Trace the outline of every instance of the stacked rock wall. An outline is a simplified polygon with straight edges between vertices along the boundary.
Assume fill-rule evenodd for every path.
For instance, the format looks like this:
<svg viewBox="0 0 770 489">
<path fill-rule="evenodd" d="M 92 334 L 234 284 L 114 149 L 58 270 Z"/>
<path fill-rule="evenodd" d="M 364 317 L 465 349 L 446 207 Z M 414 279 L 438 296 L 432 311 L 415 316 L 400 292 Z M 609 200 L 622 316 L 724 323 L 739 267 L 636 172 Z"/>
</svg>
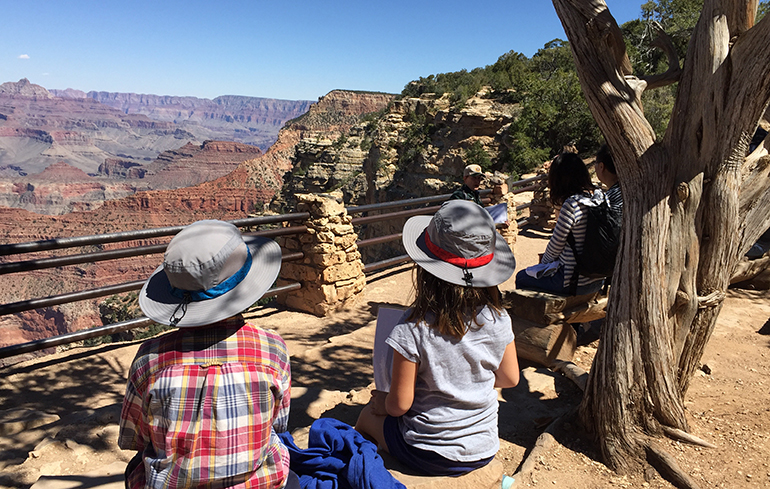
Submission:
<svg viewBox="0 0 770 489">
<path fill-rule="evenodd" d="M 322 316 L 341 308 L 357 294 L 362 291 L 366 283 L 361 257 L 356 242 L 358 238 L 351 223 L 351 217 L 347 214 L 340 195 L 324 194 L 301 194 L 297 196 L 297 212 L 310 212 L 310 218 L 304 223 L 309 232 L 298 237 L 282 237 L 279 242 L 287 253 L 302 252 L 305 256 L 301 262 L 289 262 L 283 264 L 278 284 L 280 286 L 298 281 L 302 286 L 299 290 L 279 296 L 278 301 L 288 307 Z"/>
</svg>

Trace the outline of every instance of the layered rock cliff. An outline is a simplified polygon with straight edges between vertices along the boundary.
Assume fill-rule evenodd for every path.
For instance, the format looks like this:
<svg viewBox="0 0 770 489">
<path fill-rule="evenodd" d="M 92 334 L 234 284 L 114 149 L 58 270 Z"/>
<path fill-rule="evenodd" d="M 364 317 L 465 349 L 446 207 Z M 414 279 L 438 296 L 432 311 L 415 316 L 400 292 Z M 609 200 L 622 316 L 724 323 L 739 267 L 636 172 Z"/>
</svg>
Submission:
<svg viewBox="0 0 770 489">
<path fill-rule="evenodd" d="M 189 187 L 225 176 L 235 170 L 242 162 L 259 157 L 262 153 L 257 147 L 233 142 L 217 141 L 206 141 L 201 144 L 189 143 L 180 148 L 163 152 L 156 160 L 146 165 L 130 160 L 110 158 L 99 166 L 98 177 L 91 176 L 79 169 L 60 161 L 49 166 L 41 173 L 10 178 L 0 178 L 0 206 L 21 208 L 40 214 L 59 215 L 71 212 L 95 210 L 103 205 L 105 201 L 123 198 L 142 190 L 171 189 Z"/>
<path fill-rule="evenodd" d="M 73 90 L 50 90 L 54 95 L 71 98 L 87 98 L 116 109 L 126 114 L 140 114 L 157 121 L 171 122 L 203 139 L 230 140 L 257 146 L 264 150 L 274 142 L 280 129 L 286 121 L 297 117 L 306 112 L 313 101 L 299 101 L 228 95 L 218 97 L 212 100 L 194 97 L 164 96 L 160 95 L 93 91 L 87 93 Z"/>
<path fill-rule="evenodd" d="M 275 207 L 293 208 L 296 193 L 317 193 L 341 190 L 346 205 L 353 206 L 450 193 L 461 185 L 463 166 L 475 162 L 491 172 L 506 169 L 510 139 L 509 131 L 518 111 L 518 106 L 501 103 L 490 96 L 483 90 L 460 106 L 451 106 L 448 96 L 440 97 L 432 95 L 394 100 L 385 111 L 375 114 L 369 120 L 353 125 L 350 130 L 304 137 L 296 144 L 292 158 L 293 166 L 279 197 L 273 202 Z M 404 219 L 368 224 L 358 229 L 359 237 L 364 238 L 400 233 Z M 373 261 L 404 253 L 398 245 L 386 244 L 366 247 L 360 251 L 366 260 Z"/>
<path fill-rule="evenodd" d="M 275 141 L 278 131 L 284 122 L 305 113 L 312 102 L 268 99 L 252 97 L 224 96 L 211 100 L 192 97 L 171 97 L 125 93 L 85 92 L 71 89 L 50 91 L 23 78 L 17 82 L 7 82 L 0 85 L 0 168 L 4 175 L 15 172 L 14 176 L 38 173 L 54 162 L 63 161 L 90 174 L 95 174 L 102 163 L 115 158 L 139 163 L 150 162 L 164 151 L 177 149 L 188 142 L 200 143 L 207 140 L 233 141 L 258 147 L 264 151 Z"/>
<path fill-rule="evenodd" d="M 383 110 L 392 99 L 393 95 L 333 91 L 311 106 L 307 115 L 290 122 L 282 129 L 275 144 L 264 154 L 252 154 L 248 149 L 235 145 L 227 147 L 230 153 L 248 157 L 235 170 L 220 178 L 191 187 L 172 190 L 141 191 L 125 198 L 107 201 L 99 209 L 83 212 L 73 212 L 59 216 L 43 216 L 20 209 L 0 208 L 0 231 L 8 242 L 25 242 L 59 237 L 98 234 L 128 230 L 187 224 L 200 219 L 234 219 L 261 212 L 282 188 L 284 174 L 292 169 L 296 143 L 304 139 L 323 139 L 328 131 L 335 138 L 346 132 L 368 112 Z M 154 255 L 32 272 L 0 276 L 0 302 L 5 303 L 147 278 L 161 260 L 161 255 Z M 81 303 L 48 308 L 0 318 L 0 346 L 18 343 L 101 324 L 95 300 Z M 103 167 L 103 174 L 117 179 L 137 168 L 131 161 L 118 158 Z M 31 256 L 0 258 L 0 262 L 49 256 L 49 252 Z M 174 153 L 187 155 L 195 150 L 195 146 L 185 146 Z M 53 169 L 72 176 L 77 172 L 60 165 Z M 199 150 L 203 152 L 223 147 L 213 142 Z M 124 245 L 112 244 L 89 249 L 113 249 Z M 135 242 L 131 245 L 156 243 L 163 240 L 148 242 Z"/>
<path fill-rule="evenodd" d="M 281 193 L 281 199 L 290 203 L 292 194 L 304 192 L 317 193 L 337 189 L 342 190 L 346 204 L 355 205 L 449 193 L 460 185 L 463 166 L 470 163 L 481 163 L 488 170 L 502 170 L 505 166 L 510 127 L 518 110 L 517 106 L 496 101 L 484 90 L 469 99 L 462 107 L 452 107 L 448 97 L 426 95 L 421 98 L 408 98 L 393 101 L 386 111 L 367 121 L 353 125 L 349 131 L 332 132 L 303 138 L 297 143 L 292 160 L 293 167 Z"/>
</svg>

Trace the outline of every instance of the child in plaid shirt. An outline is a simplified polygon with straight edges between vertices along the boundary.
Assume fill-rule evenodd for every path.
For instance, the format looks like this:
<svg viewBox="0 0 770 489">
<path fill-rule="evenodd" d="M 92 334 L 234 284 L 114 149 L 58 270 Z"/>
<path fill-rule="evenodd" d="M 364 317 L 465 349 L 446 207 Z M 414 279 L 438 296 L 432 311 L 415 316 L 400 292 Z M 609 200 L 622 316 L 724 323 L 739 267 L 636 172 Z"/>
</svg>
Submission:
<svg viewBox="0 0 770 489">
<path fill-rule="evenodd" d="M 287 429 L 290 399 L 290 366 L 287 346 L 278 334 L 266 331 L 244 320 L 240 313 L 258 300 L 276 279 L 281 263 L 281 249 L 274 241 L 253 237 L 245 239 L 234 225 L 220 221 L 200 221 L 185 228 L 169 243 L 163 263 L 147 281 L 140 294 L 140 306 L 147 316 L 159 323 L 176 326 L 177 330 L 142 343 L 131 366 L 120 422 L 120 448 L 138 451 L 126 468 L 126 487 L 132 489 L 190 487 L 225 488 L 299 488 L 298 478 L 289 468 L 289 454 L 276 434 Z"/>
</svg>

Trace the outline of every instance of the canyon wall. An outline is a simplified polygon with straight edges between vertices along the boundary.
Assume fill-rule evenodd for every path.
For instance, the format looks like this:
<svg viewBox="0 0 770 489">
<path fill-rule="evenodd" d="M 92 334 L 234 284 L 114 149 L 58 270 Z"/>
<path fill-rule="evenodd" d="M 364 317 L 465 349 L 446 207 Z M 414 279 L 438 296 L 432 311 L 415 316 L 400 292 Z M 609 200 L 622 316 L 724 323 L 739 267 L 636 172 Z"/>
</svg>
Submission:
<svg viewBox="0 0 770 489">
<path fill-rule="evenodd" d="M 94 176 L 102 162 L 116 158 L 141 164 L 151 162 L 163 151 L 174 150 L 190 142 L 201 143 L 208 140 L 232 141 L 259 147 L 263 152 L 275 141 L 279 130 L 285 122 L 306 112 L 312 102 L 268 99 L 252 97 L 224 96 L 211 100 L 192 97 L 173 97 L 127 93 L 85 92 L 71 89 L 50 91 L 24 79 L 0 84 L 0 176 L 23 176 L 40 172 L 51 164 L 61 160 Z"/>
<path fill-rule="evenodd" d="M 255 145 L 265 150 L 274 142 L 279 131 L 285 122 L 306 113 L 312 101 L 299 101 L 228 95 L 216 97 L 212 100 L 203 98 L 95 91 L 86 93 L 72 90 L 50 90 L 54 95 L 70 98 L 87 98 L 116 109 L 125 114 L 141 114 L 153 120 L 173 123 L 181 128 L 206 139 L 222 139 Z M 205 135 L 200 128 L 206 129 Z"/>
<path fill-rule="evenodd" d="M 199 151 L 227 152 L 249 157 L 229 173 L 219 178 L 193 186 L 169 190 L 139 191 L 127 197 L 106 201 L 98 208 L 52 216 L 39 214 L 16 208 L 0 208 L 0 230 L 6 243 L 35 241 L 57 237 L 86 235 L 187 224 L 202 219 L 235 219 L 263 213 L 283 186 L 283 176 L 294 167 L 296 143 L 306 139 L 323 139 L 328 132 L 335 138 L 351 129 L 366 113 L 384 110 L 394 95 L 333 91 L 311 106 L 307 114 L 289 122 L 280 132 L 275 143 L 263 154 L 253 154 L 236 143 L 225 147 L 220 141 L 203 144 Z M 143 279 L 147 277 L 162 260 L 161 254 L 98 263 L 0 276 L 0 301 L 6 303 Z M 97 306 L 99 299 L 74 304 L 41 309 L 0 318 L 0 346 L 19 343 L 101 324 Z M 103 181 L 112 179 L 115 185 L 138 167 L 128 160 L 112 159 L 102 167 Z M 57 165 L 51 170 L 67 175 L 83 177 L 72 167 Z M 52 253 L 37 253 L 29 256 L 0 258 L 0 262 L 47 257 Z M 169 167 L 160 161 L 153 165 L 141 166 L 158 175 Z M 165 154 L 188 155 L 196 147 L 187 145 Z M 112 249 L 125 245 L 112 244 L 92 247 L 78 252 Z M 168 240 L 157 240 L 129 243 L 136 245 L 160 243 Z M 184 172 L 182 162 L 179 171 Z"/>
</svg>

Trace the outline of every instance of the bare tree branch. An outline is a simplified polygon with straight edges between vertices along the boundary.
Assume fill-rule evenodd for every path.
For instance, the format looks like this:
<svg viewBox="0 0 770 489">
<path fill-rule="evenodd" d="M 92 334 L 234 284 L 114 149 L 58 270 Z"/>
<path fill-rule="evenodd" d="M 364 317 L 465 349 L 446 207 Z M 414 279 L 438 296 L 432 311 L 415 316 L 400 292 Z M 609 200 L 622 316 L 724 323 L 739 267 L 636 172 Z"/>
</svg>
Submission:
<svg viewBox="0 0 770 489">
<path fill-rule="evenodd" d="M 629 169 L 636 166 L 638 156 L 644 153 L 655 141 L 655 134 L 644 116 L 639 97 L 640 87 L 632 87 L 626 77 L 631 71 L 618 25 L 602 0 L 583 1 L 579 0 L 552 0 L 569 40 L 584 93 L 590 106 L 602 108 L 592 112 L 603 134 L 614 152 L 615 159 L 626 163 L 625 167 Z"/>
<path fill-rule="evenodd" d="M 756 13 L 758 6 L 758 0 L 731 1 L 726 2 L 727 14 L 729 25 L 729 29 L 733 37 L 741 34 L 754 26 Z"/>
<path fill-rule="evenodd" d="M 652 26 L 656 33 L 656 37 L 652 41 L 652 46 L 659 48 L 667 55 L 668 61 L 668 68 L 666 72 L 645 77 L 639 79 L 646 81 L 648 89 L 658 88 L 678 82 L 682 72 L 676 50 L 670 38 L 664 31 L 661 25 L 657 22 L 653 22 Z"/>
</svg>

